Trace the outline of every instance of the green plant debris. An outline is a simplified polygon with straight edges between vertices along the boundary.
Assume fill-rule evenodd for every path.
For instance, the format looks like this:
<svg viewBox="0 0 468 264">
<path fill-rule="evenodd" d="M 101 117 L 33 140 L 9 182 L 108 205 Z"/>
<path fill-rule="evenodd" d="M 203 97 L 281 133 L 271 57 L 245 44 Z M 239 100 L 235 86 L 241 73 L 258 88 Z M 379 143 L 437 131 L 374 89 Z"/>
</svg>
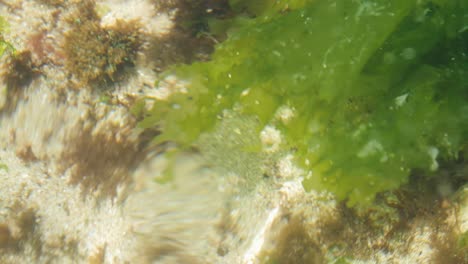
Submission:
<svg viewBox="0 0 468 264">
<path fill-rule="evenodd" d="M 166 152 L 165 153 L 165 158 L 167 159 L 168 163 L 161 176 L 156 178 L 155 177 L 155 182 L 159 183 L 160 184 L 166 184 L 172 182 L 174 178 L 174 172 L 176 160 L 177 151 L 168 151 Z"/>
<path fill-rule="evenodd" d="M 335 260 L 331 262 L 328 263 L 330 264 L 351 264 L 352 262 L 349 258 L 341 257 L 340 258 Z"/>
<path fill-rule="evenodd" d="M 457 242 L 459 248 L 462 249 L 468 249 L 468 231 L 467 231 L 460 235 L 460 236 L 458 240 L 458 244 Z"/>
<path fill-rule="evenodd" d="M 105 104 L 111 104 L 111 102 L 112 98 L 108 95 L 104 94 L 99 97 L 99 102 Z"/>
<path fill-rule="evenodd" d="M 85 84 L 109 80 L 115 81 L 117 77 L 117 73 L 126 65 L 133 65 L 138 51 L 142 43 L 139 30 L 141 25 L 138 21 L 134 21 L 126 22 L 119 20 L 111 27 L 102 28 L 100 24 L 100 19 L 94 9 L 94 4 L 85 1 L 82 8 L 84 12 L 79 12 L 70 19 L 73 29 L 66 34 L 65 39 L 64 50 L 66 54 L 66 69 L 71 73 L 76 76 L 81 83 Z"/>
<path fill-rule="evenodd" d="M 9 171 L 9 169 L 7 165 L 3 163 L 0 163 L 0 170 L 3 170 L 7 172 Z"/>
<path fill-rule="evenodd" d="M 281 7 L 270 6 L 278 1 L 259 1 L 260 8 L 251 1 L 231 1 L 236 6 L 245 5 L 254 16 L 245 23 L 232 24 L 228 39 L 217 46 L 211 61 L 179 66 L 168 73 L 190 81 L 189 93 L 175 93 L 167 100 L 156 101 L 140 125 L 147 128 L 160 127 L 163 133 L 156 138 L 156 142 L 175 141 L 183 148 L 191 146 L 202 133 L 212 130 L 226 108 L 240 113 L 257 117 L 260 127 L 272 125 L 280 130 L 284 138 L 282 148 L 295 151 L 296 162 L 312 175 L 303 181 L 304 188 L 333 191 L 339 199 L 348 199 L 348 205 L 371 202 L 377 192 L 394 189 L 406 182 L 411 170 L 436 171 L 441 160 L 461 159 L 467 155 L 468 119 L 468 33 L 467 22 L 468 2 L 461 0 L 415 0 L 305 1 L 285 1 Z M 293 110 L 294 117 L 286 123 L 275 119 L 276 110 L 285 106 Z"/>
<path fill-rule="evenodd" d="M 6 28 L 7 23 L 5 19 L 4 18 L 0 16 L 0 32 L 4 32 Z"/>
<path fill-rule="evenodd" d="M 13 46 L 8 42 L 3 39 L 3 36 L 0 35 L 0 57 L 7 51 L 9 51 L 14 52 L 15 50 Z"/>
<path fill-rule="evenodd" d="M 13 46 L 9 42 L 4 39 L 3 33 L 7 31 L 8 25 L 7 21 L 2 17 L 0 15 L 0 56 L 1 58 L 6 51 L 14 52 L 15 50 Z"/>
</svg>

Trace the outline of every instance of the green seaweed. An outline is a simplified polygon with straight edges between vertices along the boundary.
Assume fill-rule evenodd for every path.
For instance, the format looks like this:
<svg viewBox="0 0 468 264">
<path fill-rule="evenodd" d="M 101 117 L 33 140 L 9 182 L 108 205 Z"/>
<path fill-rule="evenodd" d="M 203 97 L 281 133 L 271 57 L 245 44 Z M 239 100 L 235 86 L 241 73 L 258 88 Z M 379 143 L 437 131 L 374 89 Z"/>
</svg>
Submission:
<svg viewBox="0 0 468 264">
<path fill-rule="evenodd" d="M 233 109 L 242 114 L 255 116 L 261 126 L 273 125 L 281 131 L 285 142 L 281 147 L 295 151 L 296 163 L 311 173 L 302 183 L 306 189 L 330 190 L 351 205 L 373 201 L 375 193 L 396 188 L 406 182 L 411 170 L 436 171 L 441 160 L 461 159 L 466 156 L 468 131 L 468 18 L 468 2 L 460 0 L 420 0 L 301 1 L 283 1 L 281 6 L 275 6 L 276 1 L 231 1 L 233 8 L 251 13 L 250 17 L 238 17 L 246 22 L 230 24 L 228 39 L 217 46 L 210 61 L 178 66 L 167 72 L 190 82 L 188 93 L 175 93 L 167 100 L 157 100 L 140 125 L 145 128 L 159 126 L 163 132 L 156 139 L 157 143 L 168 141 L 177 142 L 183 149 L 191 146 L 201 134 L 212 130 L 226 109 Z M 294 110 L 295 117 L 287 123 L 275 120 L 275 112 L 284 105 Z"/>
</svg>

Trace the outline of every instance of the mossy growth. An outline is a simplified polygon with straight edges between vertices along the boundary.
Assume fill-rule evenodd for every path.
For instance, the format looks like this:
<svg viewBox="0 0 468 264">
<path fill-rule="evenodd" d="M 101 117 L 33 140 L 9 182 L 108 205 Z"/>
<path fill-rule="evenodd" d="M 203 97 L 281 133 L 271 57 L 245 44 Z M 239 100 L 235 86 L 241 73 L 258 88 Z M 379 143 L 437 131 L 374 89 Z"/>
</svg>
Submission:
<svg viewBox="0 0 468 264">
<path fill-rule="evenodd" d="M 242 114 L 256 116 L 261 126 L 272 125 L 279 129 L 284 137 L 282 148 L 294 151 L 297 163 L 312 175 L 303 181 L 304 188 L 333 191 L 339 199 L 347 199 L 349 205 L 371 202 L 377 192 L 394 189 L 406 182 L 411 170 L 436 171 L 441 161 L 458 159 L 468 153 L 468 55 L 467 2 L 462 0 L 410 0 L 382 1 L 378 0 L 342 1 L 321 0 L 317 1 L 285 1 L 281 7 L 270 6 L 278 1 L 260 1 L 261 8 L 246 1 L 230 1 L 247 7 L 254 15 L 244 23 L 231 24 L 228 39 L 217 46 L 211 61 L 176 67 L 168 73 L 190 81 L 189 93 L 175 93 L 167 100 L 157 100 L 141 124 L 142 127 L 160 127 L 163 133 L 157 137 L 156 142 L 175 141 L 183 148 L 192 145 L 201 134 L 211 130 L 217 123 L 224 109 L 233 109 Z M 275 119 L 275 111 L 285 106 L 293 110 L 294 117 L 286 123 Z"/>
<path fill-rule="evenodd" d="M 260 256 L 260 263 L 267 264 L 296 263 L 314 263 L 319 264 L 326 263 L 324 253 L 323 253 L 317 240 L 309 235 L 307 228 L 302 219 L 292 218 L 286 227 L 282 229 L 275 240 L 277 244 L 273 252 L 269 254 L 265 254 L 270 252 L 264 252 L 265 256 Z"/>
<path fill-rule="evenodd" d="M 100 19 L 95 10 L 94 3 L 86 1 L 69 20 L 72 27 L 65 37 L 64 49 L 66 56 L 66 69 L 78 79 L 83 84 L 118 80 L 118 75 L 124 67 L 135 63 L 137 53 L 142 44 L 140 33 L 140 24 L 137 20 L 128 22 L 119 20 L 113 26 L 104 28 L 100 24 Z"/>
<path fill-rule="evenodd" d="M 40 3 L 50 6 L 59 6 L 63 4 L 65 2 L 62 0 L 36 0 Z"/>
</svg>

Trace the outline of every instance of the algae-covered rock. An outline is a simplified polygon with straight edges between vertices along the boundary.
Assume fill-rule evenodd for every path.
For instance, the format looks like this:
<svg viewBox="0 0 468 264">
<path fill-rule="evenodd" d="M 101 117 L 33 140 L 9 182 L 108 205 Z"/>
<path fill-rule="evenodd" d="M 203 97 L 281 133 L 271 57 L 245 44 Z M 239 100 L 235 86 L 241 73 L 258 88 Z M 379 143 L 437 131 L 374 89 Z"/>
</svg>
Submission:
<svg viewBox="0 0 468 264">
<path fill-rule="evenodd" d="M 137 21 L 129 21 L 117 20 L 114 26 L 108 27 L 102 27 L 100 23 L 100 18 L 98 14 L 95 10 L 95 4 L 91 1 L 85 1 L 80 4 L 77 13 L 69 18 L 72 29 L 65 36 L 65 41 L 63 49 L 66 54 L 66 69 L 76 77 L 80 83 L 85 84 L 119 79 L 119 74 L 126 65 L 134 65 L 137 53 L 142 44 L 140 33 L 140 23 Z"/>
<path fill-rule="evenodd" d="M 226 41 L 218 45 L 210 61 L 176 67 L 170 72 L 190 81 L 188 93 L 175 93 L 167 100 L 157 100 L 141 126 L 146 127 L 160 126 L 163 132 L 156 141 L 173 141 L 188 147 L 203 133 L 212 129 L 225 109 L 234 109 L 240 113 L 255 116 L 263 127 L 274 123 L 284 137 L 281 147 L 295 151 L 296 162 L 313 175 L 302 182 L 306 189 L 324 189 L 334 192 L 340 199 L 349 199 L 349 204 L 370 202 L 376 193 L 398 187 L 405 182 L 413 169 L 436 171 L 440 160 L 460 159 L 467 153 L 468 117 L 468 68 L 467 51 L 468 31 L 466 17 L 468 4 L 461 0 L 418 1 L 414 0 L 381 1 L 377 0 L 353 1 L 287 1 L 280 7 L 269 1 L 260 1 L 259 6 L 243 1 L 230 1 L 234 8 L 249 11 L 252 18 L 241 18 L 249 22 L 232 24 Z M 286 123 L 276 122 L 274 113 L 283 106 L 293 110 L 295 116 Z"/>
</svg>

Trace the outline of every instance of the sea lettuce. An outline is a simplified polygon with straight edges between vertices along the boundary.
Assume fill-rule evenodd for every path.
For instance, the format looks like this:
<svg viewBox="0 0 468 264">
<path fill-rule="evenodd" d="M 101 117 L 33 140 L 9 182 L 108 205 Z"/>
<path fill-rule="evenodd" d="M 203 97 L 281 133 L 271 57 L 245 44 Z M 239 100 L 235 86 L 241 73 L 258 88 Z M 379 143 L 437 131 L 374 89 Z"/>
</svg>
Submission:
<svg viewBox="0 0 468 264">
<path fill-rule="evenodd" d="M 252 1 L 232 0 L 233 9 L 250 13 L 246 23 L 231 23 L 227 40 L 217 45 L 210 61 L 178 66 L 167 72 L 190 82 L 188 93 L 175 93 L 167 100 L 157 100 L 142 122 L 141 127 L 160 127 L 162 131 L 155 142 L 174 141 L 183 148 L 191 146 L 201 134 L 211 130 L 222 117 L 223 110 L 229 109 L 257 117 L 260 127 L 270 125 L 280 130 L 284 138 L 282 148 L 294 153 L 298 165 L 308 172 L 303 184 L 306 189 L 329 190 L 352 205 L 371 201 L 376 193 L 396 188 L 406 182 L 411 170 L 437 171 L 440 161 L 462 159 L 467 151 L 468 121 L 468 2 L 461 0 L 354 0 L 280 1 Z M 295 116 L 287 122 L 278 121 L 275 117 L 277 110 L 286 107 L 293 110 Z"/>
</svg>

